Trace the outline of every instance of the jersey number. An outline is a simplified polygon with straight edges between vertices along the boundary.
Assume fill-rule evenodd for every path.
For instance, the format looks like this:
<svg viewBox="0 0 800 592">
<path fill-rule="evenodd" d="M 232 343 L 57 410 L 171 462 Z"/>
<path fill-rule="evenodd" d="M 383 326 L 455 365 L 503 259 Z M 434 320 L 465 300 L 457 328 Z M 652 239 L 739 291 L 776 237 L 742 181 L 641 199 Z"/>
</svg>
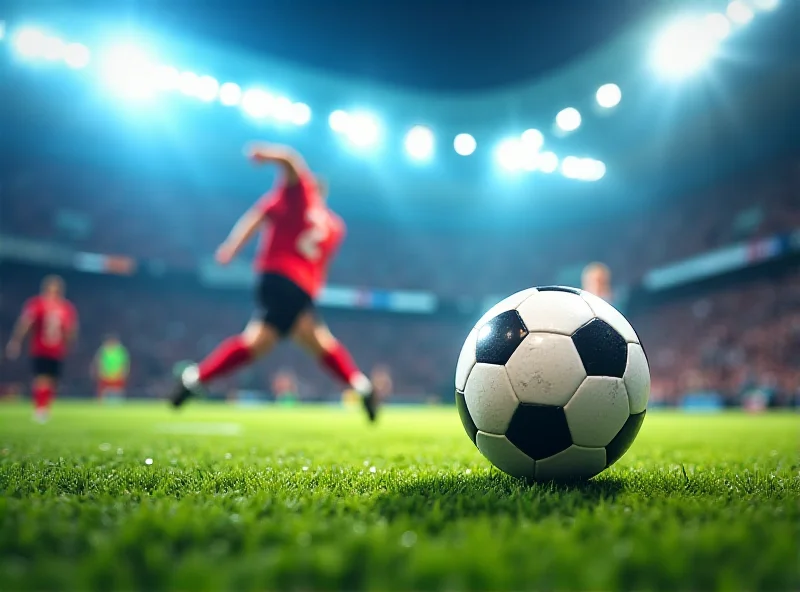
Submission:
<svg viewBox="0 0 800 592">
<path fill-rule="evenodd" d="M 319 245 L 326 240 L 330 234 L 329 219 L 326 211 L 322 209 L 311 209 L 306 212 L 305 220 L 310 226 L 300 233 L 297 240 L 297 251 L 309 261 L 316 261 L 323 255 Z"/>
<path fill-rule="evenodd" d="M 45 345 L 50 346 L 56 346 L 62 341 L 62 328 L 61 315 L 57 313 L 49 313 L 44 315 L 43 322 L 42 340 Z"/>
</svg>

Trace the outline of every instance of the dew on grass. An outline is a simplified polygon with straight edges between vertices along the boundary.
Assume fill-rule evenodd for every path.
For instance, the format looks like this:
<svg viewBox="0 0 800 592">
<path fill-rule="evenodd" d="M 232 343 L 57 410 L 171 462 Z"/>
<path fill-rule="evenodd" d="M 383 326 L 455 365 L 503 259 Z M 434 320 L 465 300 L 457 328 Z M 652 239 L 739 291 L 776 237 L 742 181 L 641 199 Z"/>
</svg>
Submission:
<svg viewBox="0 0 800 592">
<path fill-rule="evenodd" d="M 411 531 L 405 531 L 401 537 L 400 542 L 401 546 L 408 548 L 414 546 L 417 540 L 417 536 L 415 532 Z"/>
<path fill-rule="evenodd" d="M 109 443 L 102 443 L 99 445 L 99 449 L 102 451 L 109 451 L 111 448 L 111 444 Z"/>
<path fill-rule="evenodd" d="M 153 459 L 151 458 L 146 458 L 144 462 L 145 462 L 146 465 L 152 465 L 153 463 Z"/>
</svg>

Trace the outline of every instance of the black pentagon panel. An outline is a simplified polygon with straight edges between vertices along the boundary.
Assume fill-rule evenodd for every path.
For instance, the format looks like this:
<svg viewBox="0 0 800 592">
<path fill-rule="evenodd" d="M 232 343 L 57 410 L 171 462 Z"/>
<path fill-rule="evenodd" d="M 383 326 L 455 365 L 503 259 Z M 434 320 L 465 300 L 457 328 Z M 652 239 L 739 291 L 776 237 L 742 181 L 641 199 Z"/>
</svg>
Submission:
<svg viewBox="0 0 800 592">
<path fill-rule="evenodd" d="M 513 415 L 505 436 L 520 450 L 535 460 L 547 458 L 569 448 L 573 443 L 563 408 L 552 406 L 521 403 Z"/>
<path fill-rule="evenodd" d="M 572 339 L 583 363 L 587 376 L 601 376 L 622 378 L 626 369 L 627 359 L 627 344 L 625 340 L 616 330 L 603 320 L 595 318 L 580 328 L 573 334 Z"/>
<path fill-rule="evenodd" d="M 645 418 L 646 410 L 638 414 L 631 415 L 618 433 L 606 447 L 606 466 L 610 466 L 620 459 L 629 448 L 635 439 Z"/>
<path fill-rule="evenodd" d="M 573 294 L 580 295 L 580 290 L 571 287 L 563 286 L 545 286 L 541 287 L 537 287 L 536 290 L 540 292 L 564 292 Z"/>
<path fill-rule="evenodd" d="M 476 362 L 481 363 L 504 365 L 527 334 L 527 330 L 521 318 L 516 310 L 510 310 L 501 313 L 490 320 L 478 329 L 476 348 Z"/>
<path fill-rule="evenodd" d="M 463 426 L 469 437 L 476 446 L 476 438 L 478 430 L 468 410 L 464 394 L 456 389 L 455 395 L 457 410 Z"/>
</svg>

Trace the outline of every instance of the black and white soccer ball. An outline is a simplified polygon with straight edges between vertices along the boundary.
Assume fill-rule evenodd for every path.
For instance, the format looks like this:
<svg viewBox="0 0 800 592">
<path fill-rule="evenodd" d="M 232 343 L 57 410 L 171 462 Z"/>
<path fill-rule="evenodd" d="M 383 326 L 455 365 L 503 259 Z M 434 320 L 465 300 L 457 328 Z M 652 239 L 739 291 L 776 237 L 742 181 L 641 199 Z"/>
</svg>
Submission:
<svg viewBox="0 0 800 592">
<path fill-rule="evenodd" d="M 623 456 L 637 435 L 644 419 L 650 390 L 649 366 L 638 336 L 623 315 L 607 302 L 587 292 L 573 288 L 554 286 L 527 289 L 502 300 L 483 316 L 469 334 L 458 358 L 455 381 L 458 412 L 467 434 L 483 455 L 498 468 L 513 476 L 539 480 L 583 479 L 595 476 Z"/>
</svg>

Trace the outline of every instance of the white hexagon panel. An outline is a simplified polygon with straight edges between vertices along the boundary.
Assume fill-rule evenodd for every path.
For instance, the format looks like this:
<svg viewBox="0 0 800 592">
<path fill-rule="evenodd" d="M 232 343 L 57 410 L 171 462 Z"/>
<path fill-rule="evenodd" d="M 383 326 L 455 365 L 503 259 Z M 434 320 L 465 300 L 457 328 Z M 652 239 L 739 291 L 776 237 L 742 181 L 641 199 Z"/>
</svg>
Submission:
<svg viewBox="0 0 800 592">
<path fill-rule="evenodd" d="M 581 296 L 578 290 L 559 287 L 544 287 L 538 289 L 518 305 L 517 309 L 524 324 L 529 332 L 540 332 L 555 333 L 569 336 L 588 322 L 595 316 L 590 306 Z"/>
<path fill-rule="evenodd" d="M 623 380 L 618 378 L 591 376 L 587 377 L 564 408 L 573 443 L 580 446 L 602 448 L 609 444 L 622 428 L 630 415 L 628 397 Z"/>
<path fill-rule="evenodd" d="M 504 434 L 518 405 L 518 400 L 512 388 L 504 366 L 478 363 L 471 370 L 464 389 L 464 398 L 471 417 L 478 430 L 494 434 Z"/>
<path fill-rule="evenodd" d="M 586 377 L 581 359 L 570 337 L 551 333 L 531 333 L 518 345 L 506 364 L 506 368 L 512 387 L 520 402 L 545 405 L 562 406 L 566 404 Z"/>
<path fill-rule="evenodd" d="M 626 368 L 623 376 L 629 399 L 630 409 L 631 414 L 637 414 L 645 411 L 649 398 L 651 381 L 649 367 L 643 348 L 638 344 L 629 343 L 628 346 L 628 352 Z"/>
</svg>

